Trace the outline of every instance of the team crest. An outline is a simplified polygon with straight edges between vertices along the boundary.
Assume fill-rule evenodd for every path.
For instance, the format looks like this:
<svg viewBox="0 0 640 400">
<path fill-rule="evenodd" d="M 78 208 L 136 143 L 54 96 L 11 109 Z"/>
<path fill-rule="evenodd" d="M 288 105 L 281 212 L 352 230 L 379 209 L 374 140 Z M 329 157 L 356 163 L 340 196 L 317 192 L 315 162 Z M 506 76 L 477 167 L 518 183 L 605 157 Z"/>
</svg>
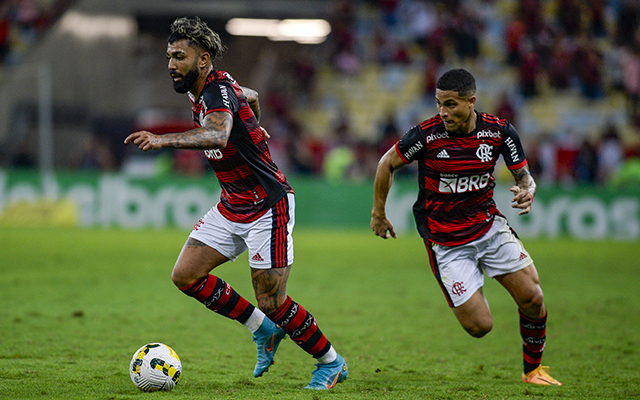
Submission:
<svg viewBox="0 0 640 400">
<path fill-rule="evenodd" d="M 480 144 L 478 149 L 476 152 L 477 157 L 483 162 L 488 162 L 492 160 L 492 146 L 485 144 Z"/>
</svg>

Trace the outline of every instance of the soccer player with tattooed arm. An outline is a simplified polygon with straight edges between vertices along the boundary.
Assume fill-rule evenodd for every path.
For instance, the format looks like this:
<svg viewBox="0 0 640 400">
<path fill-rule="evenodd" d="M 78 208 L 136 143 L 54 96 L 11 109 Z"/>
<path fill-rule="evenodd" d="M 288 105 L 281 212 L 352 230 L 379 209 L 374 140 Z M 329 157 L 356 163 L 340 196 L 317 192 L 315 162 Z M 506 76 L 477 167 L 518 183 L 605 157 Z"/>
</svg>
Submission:
<svg viewBox="0 0 640 400">
<path fill-rule="evenodd" d="M 512 207 L 519 209 L 519 216 L 531 211 L 536 189 L 517 131 L 507 120 L 475 110 L 476 83 L 472 74 L 462 68 L 445 72 L 437 82 L 435 96 L 438 114 L 410 129 L 379 161 L 375 178 L 372 214 L 370 226 L 374 233 L 381 238 L 396 237 L 393 225 L 386 216 L 385 205 L 393 181 L 394 171 L 414 161 L 418 163 L 419 194 L 413 210 L 418 231 L 424 241 L 433 272 L 453 313 L 463 328 L 473 337 L 479 338 L 491 331 L 493 322 L 487 300 L 483 294 L 484 274 L 498 281 L 510 294 L 518 307 L 524 366 L 522 380 L 526 383 L 545 385 L 561 385 L 541 363 L 546 337 L 547 313 L 537 271 L 532 259 L 505 218 L 498 210 L 493 198 L 495 183 L 493 173 L 500 154 L 515 180 L 515 185 L 509 189 L 513 193 Z"/>
<path fill-rule="evenodd" d="M 282 339 L 287 335 L 301 348 L 316 360 L 316 368 L 307 389 L 329 389 L 347 378 L 348 370 L 346 363 L 322 332 L 313 316 L 287 294 L 287 282 L 293 260 L 294 193 L 286 178 L 273 161 L 265 139 L 268 135 L 259 125 L 259 105 L 257 92 L 240 86 L 226 71 L 215 70 L 215 61 L 223 51 L 219 35 L 197 18 L 177 18 L 171 25 L 166 55 L 175 91 L 187 95 L 191 105 L 195 128 L 186 132 L 157 135 L 147 131 L 134 132 L 124 140 L 145 151 L 166 148 L 202 150 L 222 187 L 220 199 L 196 224 L 185 243 L 174 266 L 171 277 L 175 285 L 185 294 L 204 304 L 208 309 L 244 325 L 251 331 L 257 346 L 257 361 L 253 374 L 259 378 L 273 363 L 275 353 Z M 247 250 L 257 308 L 211 271 L 229 260 L 233 261 Z"/>
</svg>

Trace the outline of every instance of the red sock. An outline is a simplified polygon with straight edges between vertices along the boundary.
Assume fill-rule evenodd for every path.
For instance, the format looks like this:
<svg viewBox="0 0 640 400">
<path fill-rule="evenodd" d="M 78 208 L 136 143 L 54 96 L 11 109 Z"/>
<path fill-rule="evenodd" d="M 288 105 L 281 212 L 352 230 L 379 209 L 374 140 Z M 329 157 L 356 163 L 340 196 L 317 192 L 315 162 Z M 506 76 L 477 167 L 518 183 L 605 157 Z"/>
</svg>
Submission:
<svg viewBox="0 0 640 400">
<path fill-rule="evenodd" d="M 187 295 L 194 298 L 202 303 L 208 308 L 217 313 L 244 324 L 253 312 L 255 307 L 241 296 L 229 285 L 221 279 L 210 274 L 185 287 L 179 289 Z"/>
<path fill-rule="evenodd" d="M 527 373 L 535 369 L 540 365 L 546 340 L 546 325 L 547 315 L 539 319 L 532 319 L 526 316 L 519 311 L 520 319 L 520 330 L 523 341 L 524 372 Z"/>
<path fill-rule="evenodd" d="M 315 318 L 300 305 L 296 303 L 287 295 L 287 300 L 282 304 L 280 308 L 270 315 L 268 317 L 282 328 L 291 338 L 300 347 L 315 358 L 321 357 L 329 351 L 331 344 L 320 330 L 317 325 Z"/>
</svg>

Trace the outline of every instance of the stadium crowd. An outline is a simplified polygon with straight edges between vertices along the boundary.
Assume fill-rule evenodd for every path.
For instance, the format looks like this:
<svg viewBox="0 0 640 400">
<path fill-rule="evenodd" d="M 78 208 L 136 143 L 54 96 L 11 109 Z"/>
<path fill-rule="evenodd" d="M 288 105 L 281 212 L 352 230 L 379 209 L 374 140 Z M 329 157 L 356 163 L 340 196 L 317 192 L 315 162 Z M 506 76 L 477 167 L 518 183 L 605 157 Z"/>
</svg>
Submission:
<svg viewBox="0 0 640 400">
<path fill-rule="evenodd" d="M 310 134 L 305 120 L 296 113 L 297 105 L 314 103 L 321 69 L 329 68 L 340 77 L 355 77 L 368 65 L 403 71 L 418 70 L 422 77 L 422 99 L 417 100 L 415 106 L 432 115 L 435 80 L 444 69 L 461 64 L 472 70 L 491 64 L 499 66 L 494 74 L 512 73 L 516 78 L 489 109 L 481 110 L 507 118 L 519 129 L 526 146 L 533 172 L 541 177 L 540 183 L 559 184 L 586 183 L 607 184 L 624 162 L 640 157 L 640 151 L 622 138 L 619 119 L 605 120 L 597 137 L 583 135 L 578 128 L 567 131 L 529 132 L 518 125 L 523 105 L 542 95 L 569 94 L 593 103 L 604 102 L 610 96 L 623 96 L 626 102 L 625 123 L 640 138 L 640 0 L 408 0 L 364 0 L 360 2 L 336 0 L 330 20 L 332 31 L 322 49 L 311 56 L 303 51 L 294 63 L 283 65 L 283 73 L 294 90 L 284 90 L 274 86 L 261 91 L 260 97 L 263 108 L 263 125 L 273 134 L 270 143 L 282 169 L 291 174 L 312 175 L 347 180 L 368 179 L 374 175 L 377 160 L 410 126 L 398 115 L 404 110 L 390 110 L 372 137 L 362 138 L 354 134 L 352 116 L 342 110 L 331 124 L 330 132 L 321 137 Z M 68 1 L 7 0 L 0 8 L 0 58 L 5 64 L 15 62 L 22 42 L 29 42 Z M 173 169 L 179 173 L 200 174 L 206 170 L 204 159 L 182 152 L 174 152 Z M 88 161 L 93 153 L 102 154 L 101 159 L 113 159 L 106 149 L 88 147 L 84 159 Z M 114 163 L 83 162 L 77 168 L 114 168 Z M 326 54 L 324 63 L 318 63 L 317 54 Z M 412 125 L 421 121 L 409 120 Z"/>
<path fill-rule="evenodd" d="M 389 67 L 419 68 L 423 73 L 424 104 L 431 107 L 436 78 L 443 68 L 465 63 L 477 66 L 493 62 L 499 65 L 500 71 L 513 71 L 517 77 L 513 90 L 503 93 L 493 109 L 482 110 L 507 118 L 518 127 L 518 115 L 523 104 L 541 95 L 543 91 L 553 94 L 573 94 L 590 102 L 604 101 L 608 95 L 625 95 L 627 121 L 640 136 L 640 1 L 520 0 L 516 3 L 493 0 L 458 1 L 380 0 L 374 3 L 375 13 L 361 13 L 353 2 L 337 1 L 332 23 L 330 63 L 339 75 L 355 76 L 368 64 Z M 373 141 L 354 138 L 349 116 L 341 113 L 334 123 L 332 134 L 320 140 L 305 134 L 304 125 L 292 112 L 292 105 L 300 99 L 286 97 L 279 91 L 267 95 L 266 114 L 272 117 L 266 125 L 275 132 L 274 140 L 284 136 L 288 165 L 295 173 L 322 175 L 347 179 L 370 178 L 375 170 L 375 161 L 407 130 L 393 114 L 382 123 Z M 622 140 L 618 122 L 604 121 L 598 137 L 586 137 L 578 129 L 553 132 L 521 132 L 527 142 L 530 163 L 543 184 L 608 183 L 625 160 L 639 157 L 638 149 Z M 303 58 L 288 72 L 297 80 L 299 92 L 313 92 L 317 68 Z M 498 33 L 501 49 L 483 53 L 490 30 Z M 518 4 L 504 11 L 506 3 Z"/>
<path fill-rule="evenodd" d="M 51 25 L 55 20 L 66 8 L 71 1 L 67 0 L 3 0 L 0 4 L 0 67 L 18 64 L 30 47 Z"/>
</svg>

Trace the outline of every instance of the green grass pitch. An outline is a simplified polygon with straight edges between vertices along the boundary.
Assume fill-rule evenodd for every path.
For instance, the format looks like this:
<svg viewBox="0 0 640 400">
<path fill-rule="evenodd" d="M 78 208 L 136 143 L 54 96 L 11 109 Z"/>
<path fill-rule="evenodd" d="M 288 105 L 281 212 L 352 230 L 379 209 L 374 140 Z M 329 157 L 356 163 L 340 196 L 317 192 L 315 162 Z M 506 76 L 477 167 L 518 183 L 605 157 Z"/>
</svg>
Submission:
<svg viewBox="0 0 640 400">
<path fill-rule="evenodd" d="M 495 281 L 487 280 L 484 288 L 494 316 L 494 330 L 481 340 L 468 336 L 453 317 L 431 272 L 421 240 L 413 233 L 385 242 L 366 230 L 342 231 L 296 229 L 296 257 L 287 292 L 315 316 L 322 330 L 350 367 L 349 379 L 328 393 L 303 391 L 314 368 L 313 359 L 288 339 L 281 344 L 274 366 L 262 378 L 252 378 L 256 350 L 246 327 L 217 315 L 173 288 L 169 273 L 188 232 L 175 230 L 49 229 L 0 228 L 0 399 L 456 399 L 623 399 L 640 397 L 640 244 L 636 242 L 579 242 L 568 239 L 524 241 L 539 270 L 549 314 L 544 364 L 552 366 L 551 374 L 565 384 L 561 387 L 540 387 L 521 383 L 521 346 L 516 308 L 506 292 Z M 127 369 L 132 355 L 144 343 L 161 341 L 175 348 L 183 362 L 183 378 L 171 393 L 141 393 L 131 383 Z M 246 256 L 215 271 L 247 299 L 254 300 Z"/>
</svg>

